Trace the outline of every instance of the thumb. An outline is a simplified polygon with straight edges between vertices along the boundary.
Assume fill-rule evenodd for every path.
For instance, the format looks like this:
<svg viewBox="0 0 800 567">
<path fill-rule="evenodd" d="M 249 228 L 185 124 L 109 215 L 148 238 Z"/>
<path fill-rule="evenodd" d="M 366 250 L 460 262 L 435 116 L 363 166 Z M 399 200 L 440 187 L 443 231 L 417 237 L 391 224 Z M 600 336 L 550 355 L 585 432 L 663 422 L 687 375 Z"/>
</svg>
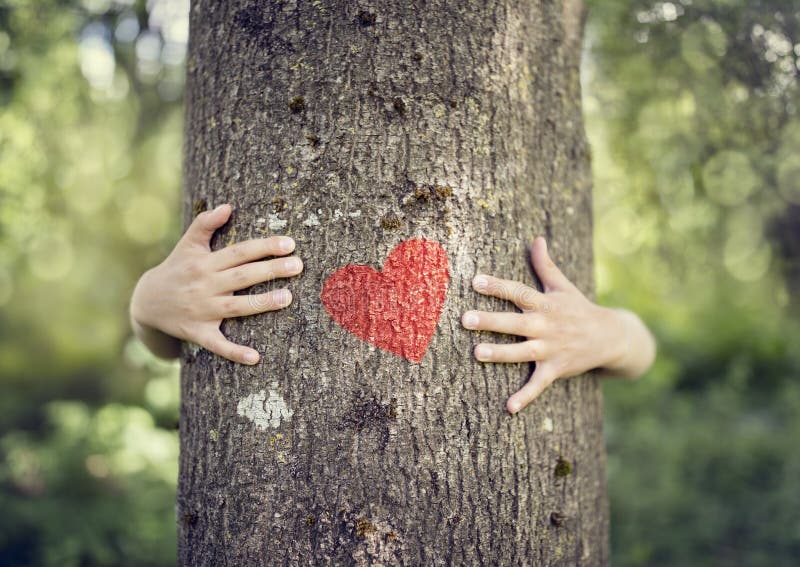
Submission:
<svg viewBox="0 0 800 567">
<path fill-rule="evenodd" d="M 551 290 L 572 287 L 572 284 L 556 265 L 551 258 L 548 251 L 546 240 L 542 237 L 537 237 L 534 241 L 531 247 L 531 261 L 535 271 L 544 286 L 546 292 Z"/>
<path fill-rule="evenodd" d="M 545 364 L 537 362 L 535 370 L 530 377 L 527 383 L 518 391 L 508 398 L 506 405 L 507 410 L 513 414 L 519 412 L 538 397 L 558 377 L 555 371 Z"/>
<path fill-rule="evenodd" d="M 181 240 L 189 245 L 209 247 L 211 238 L 216 230 L 225 224 L 229 219 L 232 212 L 232 208 L 230 204 L 223 204 L 210 211 L 206 211 L 196 216 Z"/>
</svg>

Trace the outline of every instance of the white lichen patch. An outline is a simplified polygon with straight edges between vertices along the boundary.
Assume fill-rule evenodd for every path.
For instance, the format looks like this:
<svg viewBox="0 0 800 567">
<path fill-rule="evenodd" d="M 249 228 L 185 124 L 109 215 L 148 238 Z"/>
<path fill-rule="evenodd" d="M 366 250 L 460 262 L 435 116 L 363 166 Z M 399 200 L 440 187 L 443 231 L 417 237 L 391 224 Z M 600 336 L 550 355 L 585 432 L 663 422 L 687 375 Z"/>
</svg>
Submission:
<svg viewBox="0 0 800 567">
<path fill-rule="evenodd" d="M 280 230 L 286 227 L 288 221 L 279 218 L 278 214 L 272 212 L 269 216 L 268 226 L 270 230 Z"/>
<path fill-rule="evenodd" d="M 281 421 L 289 421 L 293 413 L 287 406 L 281 395 L 273 389 L 270 389 L 268 393 L 264 390 L 251 394 L 240 400 L 237 407 L 237 413 L 241 416 L 249 419 L 260 429 L 265 430 L 279 427 Z"/>
<path fill-rule="evenodd" d="M 356 218 L 360 217 L 362 213 L 361 210 L 356 210 L 358 211 L 355 211 L 348 213 L 348 216 L 352 218 Z"/>
<path fill-rule="evenodd" d="M 543 430 L 547 432 L 552 432 L 554 428 L 553 420 L 549 417 L 545 417 L 542 423 L 542 430 Z"/>
<path fill-rule="evenodd" d="M 314 226 L 319 226 L 320 224 L 319 220 L 316 214 L 312 213 L 311 213 L 307 219 L 302 223 L 305 226 L 311 227 Z"/>
</svg>

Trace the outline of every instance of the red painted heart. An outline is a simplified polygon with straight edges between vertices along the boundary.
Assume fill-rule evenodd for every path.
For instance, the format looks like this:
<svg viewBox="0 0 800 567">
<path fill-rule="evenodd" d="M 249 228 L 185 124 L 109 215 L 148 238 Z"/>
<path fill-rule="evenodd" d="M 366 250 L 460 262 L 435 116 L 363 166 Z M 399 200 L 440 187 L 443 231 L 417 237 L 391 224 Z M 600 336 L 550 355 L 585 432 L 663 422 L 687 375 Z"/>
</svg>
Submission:
<svg viewBox="0 0 800 567">
<path fill-rule="evenodd" d="M 326 280 L 322 290 L 322 302 L 327 311 L 337 323 L 354 335 L 380 348 L 415 362 L 421 361 L 432 338 L 442 310 L 449 280 L 449 271 L 446 251 L 436 242 L 419 238 L 401 242 L 388 256 L 381 271 L 362 265 L 348 265 L 336 271 Z"/>
</svg>

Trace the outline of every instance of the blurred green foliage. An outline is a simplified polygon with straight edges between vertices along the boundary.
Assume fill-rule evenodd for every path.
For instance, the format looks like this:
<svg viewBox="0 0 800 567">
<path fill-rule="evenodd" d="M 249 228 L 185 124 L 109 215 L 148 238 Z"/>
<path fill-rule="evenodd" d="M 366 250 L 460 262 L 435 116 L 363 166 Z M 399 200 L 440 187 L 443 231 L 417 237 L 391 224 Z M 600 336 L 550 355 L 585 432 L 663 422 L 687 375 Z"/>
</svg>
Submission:
<svg viewBox="0 0 800 567">
<path fill-rule="evenodd" d="M 0 547 L 0 565 L 174 565 L 176 551 L 174 511 L 178 448 L 176 430 L 178 401 L 177 365 L 158 362 L 129 337 L 126 301 L 139 274 L 165 256 L 179 233 L 182 120 L 181 97 L 187 2 L 163 1 L 138 2 L 38 0 L 34 2 L 0 1 L 0 374 Z"/>
<path fill-rule="evenodd" d="M 655 368 L 637 384 L 609 381 L 605 389 L 613 558 L 615 565 L 794 565 L 800 557 L 800 402 L 797 291 L 800 286 L 800 131 L 798 76 L 800 9 L 793 0 L 655 2 L 591 0 L 583 83 L 587 124 L 594 155 L 598 295 L 603 303 L 626 306 L 642 314 L 659 338 L 660 354 Z M 174 495 L 177 471 L 178 366 L 156 360 L 130 336 L 126 313 L 128 296 L 140 273 L 163 258 L 179 235 L 182 96 L 188 0 L 0 0 L 0 385 L 0 565 L 170 565 L 175 563 Z"/>
<path fill-rule="evenodd" d="M 640 313 L 658 336 L 660 353 L 654 369 L 637 384 L 608 382 L 605 386 L 613 560 L 615 565 L 796 565 L 800 560 L 800 458 L 796 449 L 800 433 L 800 354 L 798 307 L 800 239 L 800 6 L 793 0 L 634 2 L 592 0 L 584 70 L 584 102 L 594 166 L 598 295 L 603 303 L 623 305 Z"/>
</svg>

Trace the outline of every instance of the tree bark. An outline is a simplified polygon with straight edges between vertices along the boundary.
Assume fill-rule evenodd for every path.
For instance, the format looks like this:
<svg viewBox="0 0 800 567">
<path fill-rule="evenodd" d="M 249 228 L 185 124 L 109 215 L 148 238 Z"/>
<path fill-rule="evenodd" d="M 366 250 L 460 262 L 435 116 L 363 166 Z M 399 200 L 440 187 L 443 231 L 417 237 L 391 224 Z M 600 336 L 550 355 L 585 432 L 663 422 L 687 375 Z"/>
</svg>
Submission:
<svg viewBox="0 0 800 567">
<path fill-rule="evenodd" d="M 526 382 L 534 364 L 479 364 L 471 354 L 478 341 L 507 342 L 516 338 L 463 330 L 459 317 L 466 309 L 511 310 L 509 303 L 480 296 L 471 289 L 471 278 L 479 271 L 534 284 L 527 247 L 537 233 L 548 237 L 552 255 L 580 290 L 592 295 L 591 183 L 580 101 L 581 5 L 572 0 L 409 0 L 393 2 L 194 0 L 191 7 L 185 146 L 185 222 L 199 208 L 232 202 L 236 212 L 214 239 L 214 248 L 269 234 L 293 235 L 306 268 L 298 278 L 255 286 L 251 293 L 288 285 L 296 298 L 287 310 L 224 322 L 226 336 L 259 349 L 263 360 L 254 367 L 239 366 L 187 344 L 182 361 L 181 459 L 178 506 L 180 564 L 195 566 L 310 565 L 606 565 L 608 527 L 600 387 L 594 374 L 557 382 L 532 405 L 512 417 L 504 408 L 505 399 Z M 432 341 L 419 362 L 374 346 L 340 327 L 321 303 L 322 287 L 334 271 L 353 263 L 380 270 L 389 253 L 401 243 L 417 237 L 442 245 L 451 277 Z"/>
</svg>

